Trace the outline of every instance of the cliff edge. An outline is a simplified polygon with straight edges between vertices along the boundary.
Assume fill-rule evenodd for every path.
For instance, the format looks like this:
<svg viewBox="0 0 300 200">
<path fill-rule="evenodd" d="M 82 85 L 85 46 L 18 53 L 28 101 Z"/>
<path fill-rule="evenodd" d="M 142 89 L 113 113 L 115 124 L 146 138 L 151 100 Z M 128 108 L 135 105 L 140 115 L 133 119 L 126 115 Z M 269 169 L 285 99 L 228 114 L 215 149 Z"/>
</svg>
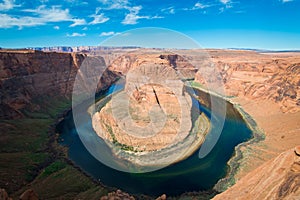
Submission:
<svg viewBox="0 0 300 200">
<path fill-rule="evenodd" d="M 295 199 L 295 200 L 300 198 L 300 145 L 294 149 L 291 149 L 287 151 L 282 153 L 277 157 L 267 162 L 253 171 L 249 173 L 241 179 L 233 186 L 224 192 L 216 196 L 212 199 L 216 200 L 237 199 L 235 200 L 258 199 L 262 200 L 267 199 L 286 199 L 290 200 Z"/>
</svg>

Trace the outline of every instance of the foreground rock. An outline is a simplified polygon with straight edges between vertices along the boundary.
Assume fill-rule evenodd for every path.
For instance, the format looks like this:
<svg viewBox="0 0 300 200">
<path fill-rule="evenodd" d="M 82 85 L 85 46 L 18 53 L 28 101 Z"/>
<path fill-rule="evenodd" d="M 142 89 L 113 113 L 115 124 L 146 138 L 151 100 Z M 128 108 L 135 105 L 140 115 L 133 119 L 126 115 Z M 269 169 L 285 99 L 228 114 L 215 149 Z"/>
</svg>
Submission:
<svg viewBox="0 0 300 200">
<path fill-rule="evenodd" d="M 117 191 L 109 193 L 109 194 L 100 198 L 100 200 L 134 200 L 136 199 L 132 196 L 131 196 L 127 193 L 120 191 L 122 190 L 117 190 Z"/>
<path fill-rule="evenodd" d="M 5 189 L 0 189 L 0 200 L 11 200 L 13 199 L 9 197 L 8 194 Z"/>
<path fill-rule="evenodd" d="M 155 199 L 158 200 L 166 200 L 167 198 L 166 194 L 164 194 L 162 195 Z"/>
<path fill-rule="evenodd" d="M 295 153 L 294 148 L 281 154 L 277 157 L 267 162 L 258 168 L 251 172 L 241 179 L 233 186 L 224 192 L 216 196 L 213 200 L 238 199 L 240 200 L 245 199 L 287 199 L 287 200 L 294 199 L 299 199 L 300 195 L 300 156 Z M 298 149 L 299 147 L 295 148 Z"/>
<path fill-rule="evenodd" d="M 24 192 L 23 193 L 19 198 L 21 200 L 37 200 L 39 199 L 38 196 L 33 189 L 29 189 Z"/>
</svg>

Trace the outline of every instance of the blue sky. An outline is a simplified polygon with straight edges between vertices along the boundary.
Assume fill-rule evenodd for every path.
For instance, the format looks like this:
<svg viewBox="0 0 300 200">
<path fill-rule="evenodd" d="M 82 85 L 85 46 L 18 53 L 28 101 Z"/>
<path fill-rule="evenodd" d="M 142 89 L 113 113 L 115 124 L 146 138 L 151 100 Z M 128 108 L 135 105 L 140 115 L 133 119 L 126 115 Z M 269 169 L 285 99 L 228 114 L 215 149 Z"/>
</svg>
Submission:
<svg viewBox="0 0 300 200">
<path fill-rule="evenodd" d="M 62 0 L 58 1 L 50 0 L 34 0 L 30 1 L 8 0 L 0 0 L 0 47 L 10 48 L 56 46 L 67 46 L 98 45 L 103 41 L 110 37 L 131 29 L 147 27 L 160 27 L 178 31 L 192 38 L 205 48 L 248 48 L 271 49 L 300 49 L 300 0 L 212 0 L 208 1 L 202 0 L 135 0 Z"/>
</svg>

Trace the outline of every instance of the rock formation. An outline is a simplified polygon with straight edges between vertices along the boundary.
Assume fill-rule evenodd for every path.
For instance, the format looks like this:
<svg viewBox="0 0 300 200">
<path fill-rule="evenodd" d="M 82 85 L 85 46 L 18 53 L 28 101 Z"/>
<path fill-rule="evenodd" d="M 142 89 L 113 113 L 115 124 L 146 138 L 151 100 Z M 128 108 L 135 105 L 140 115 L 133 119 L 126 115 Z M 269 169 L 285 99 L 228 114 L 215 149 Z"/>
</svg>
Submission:
<svg viewBox="0 0 300 200">
<path fill-rule="evenodd" d="M 30 189 L 29 189 L 25 191 L 24 191 L 20 197 L 19 196 L 19 200 L 37 200 L 39 199 L 37 194 L 36 194 L 34 190 Z"/>
<path fill-rule="evenodd" d="M 162 195 L 155 199 L 158 200 L 166 200 L 167 198 L 166 194 L 164 194 Z"/>
<path fill-rule="evenodd" d="M 185 79 L 193 79 L 197 70 L 194 65 L 182 56 L 175 53 L 161 50 L 157 51 L 144 49 L 145 50 L 141 50 L 132 52 L 121 55 L 110 62 L 109 69 L 112 71 L 120 73 L 118 74 L 126 75 L 128 71 L 137 67 L 143 64 L 152 63 L 160 64 L 164 64 L 171 67 L 177 71 L 180 78 Z"/>
<path fill-rule="evenodd" d="M 109 193 L 109 194 L 100 198 L 100 200 L 135 200 L 135 198 L 127 193 L 124 192 L 120 190 L 117 190 L 117 191 Z"/>
<path fill-rule="evenodd" d="M 249 146 L 244 150 L 241 173 L 238 178 L 242 179 L 237 184 L 215 199 L 220 199 L 240 196 L 247 197 L 251 194 L 258 198 L 297 199 L 299 192 L 299 157 L 295 156 L 299 154 L 299 148 L 279 154 L 299 142 L 300 80 L 299 70 L 300 57 L 299 53 L 258 53 L 251 51 L 207 50 L 212 62 L 216 67 L 216 71 L 220 76 L 215 77 L 224 83 L 225 95 L 234 99 L 234 101 L 241 104 L 245 110 L 255 118 L 259 126 L 263 128 L 266 134 L 266 139 L 261 143 Z M 74 81 L 78 68 L 87 56 L 83 54 L 56 53 L 50 52 L 46 53 L 38 51 L 10 51 L 0 50 L 0 119 L 13 119 L 23 117 L 23 110 L 38 111 L 43 105 L 43 99 L 61 97 L 70 99 Z M 130 69 L 134 69 L 142 64 L 152 63 L 161 64 L 180 69 L 186 78 L 191 78 L 191 74 L 197 72 L 197 68 L 192 67 L 183 57 L 173 53 L 155 53 L 145 50 L 146 53 L 134 53 L 124 54 L 120 51 L 118 58 L 108 56 L 111 64 L 109 69 L 122 75 L 126 75 Z M 141 88 L 132 93 L 132 101 L 143 103 L 144 99 L 151 99 L 151 102 L 156 102 L 155 95 L 152 88 Z M 100 81 L 98 88 L 104 88 L 112 83 L 117 78 L 114 74 L 108 71 Z M 194 79 L 204 85 L 206 80 L 210 78 L 203 78 L 199 71 Z M 169 91 L 154 87 L 155 92 L 168 93 Z M 256 168 L 265 161 L 268 161 L 259 168 L 247 175 L 246 174 Z M 1 189 L 0 194 L 8 198 L 5 192 Z M 90 75 L 97 77 L 91 70 Z M 185 51 L 185 55 L 190 53 Z"/>
<path fill-rule="evenodd" d="M 165 65 L 149 64 L 144 64 L 136 68 L 127 72 L 125 89 L 126 95 L 124 98 L 119 97 L 124 93 L 119 94 L 112 98 L 112 113 L 120 128 L 130 135 L 137 139 L 136 144 L 134 139 L 130 140 L 133 146 L 140 146 L 144 147 L 146 151 L 151 150 L 158 150 L 176 143 L 186 137 L 191 129 L 191 99 L 188 93 L 184 92 L 184 87 L 183 83 L 177 75 L 175 70 Z M 130 100 L 128 102 L 124 102 L 124 100 Z M 125 134 L 121 134 L 123 139 L 124 135 Z M 129 95 L 129 99 L 126 96 Z M 121 143 L 122 139 L 120 138 Z"/>
<path fill-rule="evenodd" d="M 230 98 L 232 102 L 239 103 L 257 122 L 259 127 L 265 130 L 266 136 L 266 140 L 242 150 L 244 159 L 241 162 L 238 178 L 242 177 L 250 171 L 254 169 L 264 162 L 297 144 L 299 135 L 299 120 L 300 106 L 299 102 L 300 98 L 300 77 L 299 73 L 300 65 L 300 54 L 291 52 L 283 53 L 259 53 L 252 51 L 230 50 L 206 50 L 211 57 L 210 62 L 200 63 L 201 59 L 191 62 L 197 67 L 210 67 L 209 64 L 213 64 L 214 68 L 210 70 L 208 74 L 203 78 L 203 70 L 198 71 L 195 77 L 195 81 L 200 82 L 204 88 L 208 81 L 213 82 L 219 79 L 225 88 L 223 95 Z M 131 55 L 117 60 L 116 64 L 112 63 L 111 70 L 118 70 L 118 66 L 123 66 L 119 72 L 124 74 L 132 67 L 136 66 L 140 62 L 147 62 L 135 55 Z M 168 55 L 164 54 L 160 56 L 162 64 L 168 60 L 167 64 L 174 63 L 174 54 Z M 183 51 L 182 55 L 188 55 L 189 51 Z M 170 64 L 173 66 L 179 65 L 177 64 Z"/>
<path fill-rule="evenodd" d="M 146 54 L 145 57 L 139 55 L 131 61 L 126 55 L 120 58 L 125 63 L 118 63 L 121 69 L 119 72 L 126 74 L 126 82 L 124 91 L 112 96 L 111 101 L 93 115 L 93 126 L 99 136 L 108 142 L 110 146 L 119 146 L 122 150 L 127 151 L 135 152 L 137 156 L 133 159 L 135 163 L 142 166 L 161 165 L 167 165 L 185 158 L 196 150 L 204 140 L 204 137 L 208 130 L 208 121 L 204 115 L 199 115 L 196 124 L 200 125 L 192 128 L 191 110 L 192 112 L 192 101 L 190 96 L 185 90 L 184 84 L 180 75 L 178 75 L 179 68 L 188 70 L 196 68 L 186 65 L 178 66 L 175 62 L 180 56 L 172 56 L 166 57 L 159 54 Z M 124 152 L 121 153 L 118 149 L 114 152 L 123 157 Z M 154 157 L 146 159 L 148 154 Z M 184 149 L 183 145 L 190 150 Z M 123 158 L 128 159 L 128 155 Z M 111 70 L 116 67 L 110 67 Z M 169 155 L 165 153 L 169 151 Z M 152 159 L 156 156 L 156 160 Z M 165 156 L 160 155 L 165 154 Z"/>
<path fill-rule="evenodd" d="M 11 200 L 13 199 L 9 197 L 8 194 L 5 189 L 0 188 L 0 200 Z"/>
<path fill-rule="evenodd" d="M 294 149 L 296 150 L 292 149 L 280 154 L 278 157 L 267 162 L 258 168 L 251 172 L 241 179 L 233 186 L 224 192 L 218 195 L 212 199 L 216 200 L 223 199 L 221 200 L 231 199 L 235 199 L 240 200 L 245 199 L 286 199 L 288 200 L 295 199 L 295 200 L 300 198 L 300 156 L 295 153 L 299 150 L 299 146 Z"/>
<path fill-rule="evenodd" d="M 74 81 L 78 70 L 86 57 L 85 54 L 44 52 L 24 50 L 25 51 L 1 51 L 0 54 L 0 105 L 0 118 L 18 118 L 23 116 L 22 110 L 27 109 L 29 112 L 38 111 L 42 105 L 42 103 L 38 103 L 39 99 L 52 97 L 53 98 L 57 97 L 70 98 L 72 93 Z M 109 72 L 106 72 L 103 76 L 101 83 L 98 88 L 104 88 L 108 86 L 115 80 L 116 76 Z M 91 74 L 96 77 L 99 76 L 91 71 Z"/>
<path fill-rule="evenodd" d="M 271 54 L 256 53 L 251 51 L 209 50 L 208 52 L 211 57 L 215 67 L 216 73 L 220 74 L 225 88 L 225 95 L 230 96 L 245 97 L 254 100 L 270 100 L 276 103 L 283 112 L 296 112 L 300 111 L 300 54 L 294 53 L 288 53 L 284 54 L 277 53 Z M 199 72 L 196 76 L 196 81 L 206 85 L 206 79 L 205 81 Z"/>
</svg>

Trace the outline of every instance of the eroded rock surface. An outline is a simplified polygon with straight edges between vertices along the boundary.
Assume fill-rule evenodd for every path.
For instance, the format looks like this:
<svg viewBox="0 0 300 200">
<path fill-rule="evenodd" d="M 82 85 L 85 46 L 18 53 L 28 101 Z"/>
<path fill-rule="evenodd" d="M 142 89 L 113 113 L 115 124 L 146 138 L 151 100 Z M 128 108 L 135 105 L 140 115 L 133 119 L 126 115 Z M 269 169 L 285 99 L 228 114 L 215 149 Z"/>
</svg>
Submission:
<svg viewBox="0 0 300 200">
<path fill-rule="evenodd" d="M 74 82 L 78 71 L 86 56 L 85 54 L 65 53 L 45 52 L 25 50 L 23 51 L 4 51 L 0 51 L 0 104 L 0 118 L 19 118 L 23 116 L 23 112 L 24 108 L 30 112 L 38 111 L 43 104 L 41 101 L 48 98 L 66 98 L 70 99 L 73 89 Z M 110 72 L 106 71 L 103 76 L 98 86 L 99 89 L 108 87 L 116 78 L 116 76 Z M 99 78 L 99 74 L 96 74 L 93 69 L 88 67 L 84 69 L 89 76 Z"/>
<path fill-rule="evenodd" d="M 252 51 L 212 50 L 208 50 L 208 52 L 211 56 L 217 73 L 221 75 L 225 90 L 225 95 L 229 96 L 244 97 L 249 98 L 249 100 L 269 100 L 276 103 L 280 108 L 282 112 L 292 112 L 292 113 L 300 111 L 300 54 L 294 53 L 257 53 Z M 197 73 L 195 80 L 205 85 L 210 80 L 201 76 L 201 73 Z M 216 76 L 213 73 L 211 77 Z"/>
<path fill-rule="evenodd" d="M 2 189 L 1 187 L 0 192 L 0 200 L 12 200 L 12 197 L 11 199 L 5 189 Z"/>
<path fill-rule="evenodd" d="M 106 130 L 102 137 L 108 139 L 112 142 L 117 141 L 122 144 L 134 147 L 138 151 L 150 151 L 159 150 L 170 145 L 175 144 L 186 137 L 191 129 L 191 97 L 185 92 L 183 83 L 172 68 L 164 65 L 147 65 L 143 65 L 127 73 L 125 90 L 112 97 L 111 103 L 109 103 L 96 115 L 98 120 L 101 125 L 102 130 Z"/>
<path fill-rule="evenodd" d="M 208 131 L 209 127 L 208 121 L 204 114 L 200 115 L 196 121 L 197 126 L 192 127 L 192 101 L 191 97 L 185 90 L 184 84 L 174 68 L 167 63 L 157 63 L 155 58 L 154 63 L 146 62 L 139 66 L 135 66 L 126 72 L 126 80 L 125 89 L 112 97 L 111 101 L 106 104 L 101 110 L 93 115 L 93 126 L 99 136 L 108 142 L 110 146 L 118 146 L 124 151 L 135 152 L 139 157 L 132 159 L 134 163 L 141 165 L 160 165 L 168 164 L 179 161 L 194 152 L 202 143 L 205 135 Z M 145 156 L 151 154 L 152 159 Z M 121 155 L 117 150 L 115 153 Z"/>
<path fill-rule="evenodd" d="M 109 193 L 109 194 L 100 198 L 100 200 L 135 200 L 135 198 L 127 193 L 124 192 L 120 190 L 117 190 L 117 191 Z"/>
<path fill-rule="evenodd" d="M 21 200 L 39 200 L 38 196 L 34 190 L 33 189 L 29 189 L 23 192 L 23 194 L 18 198 Z"/>
<path fill-rule="evenodd" d="M 300 198 L 300 158 L 295 152 L 293 148 L 281 154 L 277 157 L 267 162 L 258 168 L 248 174 L 240 180 L 233 186 L 224 192 L 216 196 L 213 200 L 224 199 L 263 199 L 287 199 L 287 200 Z"/>
</svg>

